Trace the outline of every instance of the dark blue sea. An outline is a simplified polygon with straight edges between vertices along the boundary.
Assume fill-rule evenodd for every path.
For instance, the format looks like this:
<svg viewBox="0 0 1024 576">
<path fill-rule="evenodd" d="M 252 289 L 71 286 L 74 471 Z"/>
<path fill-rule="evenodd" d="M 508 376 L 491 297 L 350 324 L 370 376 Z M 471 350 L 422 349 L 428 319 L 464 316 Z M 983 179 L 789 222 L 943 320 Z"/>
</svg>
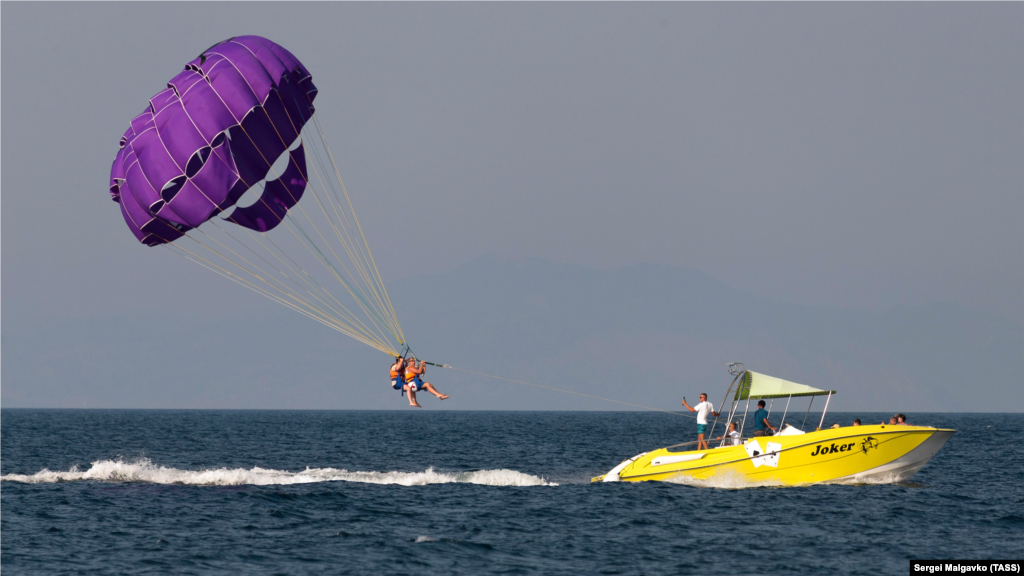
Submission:
<svg viewBox="0 0 1024 576">
<path fill-rule="evenodd" d="M 628 456 L 695 437 L 695 421 L 666 414 L 626 412 L 488 412 L 25 410 L 2 410 L 0 565 L 4 574 L 609 574 L 907 574 L 909 558 L 1024 558 L 1024 415 L 911 414 L 911 422 L 960 430 L 922 471 L 903 484 L 772 487 L 700 486 L 670 483 L 589 483 Z M 883 414 L 830 414 L 828 421 L 881 421 Z"/>
</svg>

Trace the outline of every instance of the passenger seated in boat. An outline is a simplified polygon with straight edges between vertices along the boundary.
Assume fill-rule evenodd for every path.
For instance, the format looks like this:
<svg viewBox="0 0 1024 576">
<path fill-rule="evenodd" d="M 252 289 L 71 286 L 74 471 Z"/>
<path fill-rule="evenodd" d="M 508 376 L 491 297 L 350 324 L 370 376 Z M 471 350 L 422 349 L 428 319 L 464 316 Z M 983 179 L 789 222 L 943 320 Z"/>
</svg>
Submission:
<svg viewBox="0 0 1024 576">
<path fill-rule="evenodd" d="M 737 429 L 737 423 L 732 421 L 729 425 L 728 431 L 724 436 L 716 438 L 715 440 L 722 440 L 720 447 L 725 446 L 729 443 L 734 446 L 741 444 L 741 437 Z"/>
<path fill-rule="evenodd" d="M 890 425 L 898 425 L 898 415 L 893 415 L 890 419 L 888 423 Z M 881 421 L 881 425 L 886 425 L 887 423 L 883 421 L 882 423 Z"/>
<path fill-rule="evenodd" d="M 766 430 L 771 430 L 773 434 L 777 430 L 768 422 L 768 412 L 764 408 L 766 404 L 764 400 L 760 400 L 758 403 L 758 409 L 754 415 L 754 427 L 753 436 L 763 436 L 768 435 Z"/>
<path fill-rule="evenodd" d="M 906 420 L 907 420 L 907 418 L 905 414 L 901 413 L 897 415 L 898 419 L 898 425 L 908 426 L 909 425 Z"/>
<path fill-rule="evenodd" d="M 836 429 L 841 427 L 839 423 L 834 423 L 831 427 L 831 428 Z"/>
<path fill-rule="evenodd" d="M 853 422 L 853 426 L 861 426 L 861 420 L 859 419 L 855 419 Z"/>
</svg>

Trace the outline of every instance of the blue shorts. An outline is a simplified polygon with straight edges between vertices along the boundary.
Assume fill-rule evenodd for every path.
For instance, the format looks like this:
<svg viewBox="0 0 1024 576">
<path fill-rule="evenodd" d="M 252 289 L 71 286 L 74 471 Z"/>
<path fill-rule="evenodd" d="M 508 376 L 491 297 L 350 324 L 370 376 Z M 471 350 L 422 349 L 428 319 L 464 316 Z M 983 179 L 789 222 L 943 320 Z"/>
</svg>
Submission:
<svg viewBox="0 0 1024 576">
<path fill-rule="evenodd" d="M 707 425 L 705 424 L 698 424 L 697 427 L 697 433 L 700 434 L 706 434 L 707 430 Z"/>
<path fill-rule="evenodd" d="M 402 391 L 403 389 L 404 381 L 403 383 L 401 379 L 395 379 L 391 381 L 392 388 L 398 391 Z"/>
<path fill-rule="evenodd" d="M 423 389 L 424 384 L 419 377 L 416 377 L 406 383 L 409 385 L 411 391 L 417 392 Z"/>
</svg>

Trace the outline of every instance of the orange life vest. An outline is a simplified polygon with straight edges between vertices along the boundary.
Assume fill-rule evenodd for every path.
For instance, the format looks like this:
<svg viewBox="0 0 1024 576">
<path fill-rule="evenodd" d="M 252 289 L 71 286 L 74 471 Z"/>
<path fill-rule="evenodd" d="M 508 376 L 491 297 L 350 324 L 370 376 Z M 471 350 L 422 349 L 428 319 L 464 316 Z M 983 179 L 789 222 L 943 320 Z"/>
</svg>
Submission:
<svg viewBox="0 0 1024 576">
<path fill-rule="evenodd" d="M 424 371 L 421 369 L 417 369 L 413 363 L 407 363 L 404 374 L 406 383 L 412 380 L 418 375 Z"/>
<path fill-rule="evenodd" d="M 391 366 L 390 371 L 390 376 L 392 380 L 398 379 L 400 377 L 402 368 L 402 364 L 397 362 Z"/>
</svg>

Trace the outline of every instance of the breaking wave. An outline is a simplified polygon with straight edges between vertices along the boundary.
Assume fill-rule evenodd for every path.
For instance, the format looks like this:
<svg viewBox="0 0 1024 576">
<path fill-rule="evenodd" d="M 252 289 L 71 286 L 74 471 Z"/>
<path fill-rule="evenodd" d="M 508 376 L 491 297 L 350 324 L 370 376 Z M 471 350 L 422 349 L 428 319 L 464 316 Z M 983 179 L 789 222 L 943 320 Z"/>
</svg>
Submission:
<svg viewBox="0 0 1024 576">
<path fill-rule="evenodd" d="M 227 485 L 278 485 L 341 481 L 412 486 L 452 483 L 466 483 L 493 486 L 556 486 L 543 478 L 513 470 L 501 469 L 466 472 L 440 472 L 430 468 L 421 472 L 401 472 L 353 471 L 331 468 L 307 468 L 299 473 L 255 467 L 251 469 L 225 468 L 193 471 L 154 465 L 147 457 L 135 460 L 104 460 L 93 462 L 89 469 L 82 471 L 76 466 L 67 471 L 52 471 L 45 469 L 32 475 L 10 474 L 0 476 L 0 480 L 25 483 L 51 483 L 76 481 L 127 482 L 208 486 Z"/>
</svg>

